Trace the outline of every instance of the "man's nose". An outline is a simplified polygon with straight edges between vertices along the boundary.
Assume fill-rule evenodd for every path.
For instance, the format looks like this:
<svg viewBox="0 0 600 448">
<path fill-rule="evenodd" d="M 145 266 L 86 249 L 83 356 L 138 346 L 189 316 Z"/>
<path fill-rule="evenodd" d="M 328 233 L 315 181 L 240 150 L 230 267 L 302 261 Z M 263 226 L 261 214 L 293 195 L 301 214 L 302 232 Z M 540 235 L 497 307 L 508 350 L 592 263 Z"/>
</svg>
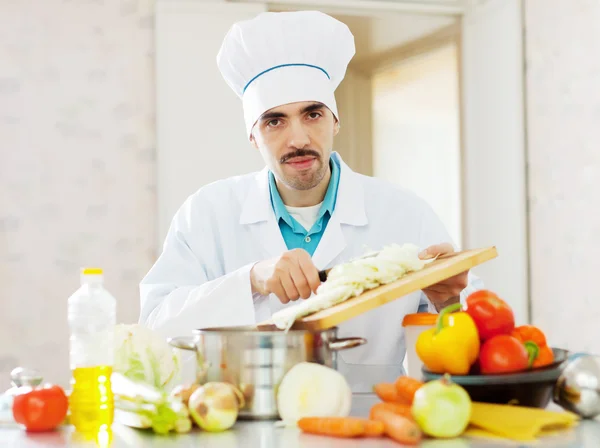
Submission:
<svg viewBox="0 0 600 448">
<path fill-rule="evenodd" d="M 310 144 L 310 139 L 309 134 L 307 130 L 303 124 L 295 120 L 291 124 L 288 145 L 293 148 L 302 149 L 308 147 Z"/>
</svg>

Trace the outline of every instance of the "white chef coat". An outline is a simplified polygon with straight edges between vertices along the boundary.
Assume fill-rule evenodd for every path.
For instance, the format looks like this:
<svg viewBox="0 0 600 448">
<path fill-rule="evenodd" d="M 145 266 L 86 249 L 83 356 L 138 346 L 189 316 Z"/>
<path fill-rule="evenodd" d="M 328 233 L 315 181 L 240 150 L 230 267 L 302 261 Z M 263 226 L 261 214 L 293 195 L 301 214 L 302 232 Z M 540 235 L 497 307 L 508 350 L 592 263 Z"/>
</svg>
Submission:
<svg viewBox="0 0 600 448">
<path fill-rule="evenodd" d="M 261 296 L 252 294 L 249 272 L 254 263 L 283 254 L 287 249 L 275 218 L 270 199 L 267 167 L 260 172 L 224 179 L 202 187 L 185 201 L 174 217 L 165 241 L 163 251 L 140 285 L 141 299 L 140 321 L 166 337 L 191 335 L 192 330 L 211 327 L 250 325 L 269 319 L 272 314 L 292 304 L 283 305 L 275 295 Z M 392 243 L 413 243 L 423 249 L 431 245 L 452 241 L 442 222 L 426 202 L 411 192 L 377 178 L 365 176 L 352 171 L 342 160 L 338 153 L 332 152 L 341 168 L 336 206 L 313 257 L 317 269 L 324 269 Z M 374 383 L 392 380 L 404 373 L 402 364 L 405 354 L 405 342 L 402 321 L 406 314 L 423 310 L 436 311 L 423 292 L 416 292 L 340 324 L 338 337 L 363 337 L 368 341 L 366 345 L 338 352 L 338 369 L 348 380 L 353 392 L 371 392 Z M 469 273 L 469 284 L 460 296 L 463 301 L 470 292 L 483 287 L 478 278 Z"/>
</svg>

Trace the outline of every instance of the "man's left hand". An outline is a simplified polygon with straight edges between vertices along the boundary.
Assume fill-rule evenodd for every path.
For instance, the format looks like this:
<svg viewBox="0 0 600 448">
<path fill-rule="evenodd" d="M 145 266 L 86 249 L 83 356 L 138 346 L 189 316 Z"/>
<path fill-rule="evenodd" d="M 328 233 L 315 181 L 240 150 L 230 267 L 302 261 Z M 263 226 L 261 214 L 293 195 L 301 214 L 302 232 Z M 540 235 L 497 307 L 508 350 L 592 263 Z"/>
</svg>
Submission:
<svg viewBox="0 0 600 448">
<path fill-rule="evenodd" d="M 468 270 L 464 272 L 423 289 L 423 292 L 429 299 L 438 311 L 446 306 L 460 301 L 460 294 L 468 283 Z M 450 254 L 455 252 L 453 246 L 448 243 L 441 243 L 443 244 L 433 245 L 422 251 L 418 256 L 422 259 L 428 259 L 443 255 Z"/>
</svg>

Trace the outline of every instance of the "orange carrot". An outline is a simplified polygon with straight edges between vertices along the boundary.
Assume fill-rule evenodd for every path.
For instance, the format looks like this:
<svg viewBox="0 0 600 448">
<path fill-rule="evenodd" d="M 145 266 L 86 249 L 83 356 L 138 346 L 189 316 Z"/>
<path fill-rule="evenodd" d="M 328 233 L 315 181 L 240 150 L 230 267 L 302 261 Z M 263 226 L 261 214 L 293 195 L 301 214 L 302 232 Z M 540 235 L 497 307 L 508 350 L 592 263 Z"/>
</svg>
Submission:
<svg viewBox="0 0 600 448">
<path fill-rule="evenodd" d="M 347 417 L 305 417 L 299 419 L 297 423 L 298 427 L 304 432 L 312 434 L 332 436 L 333 437 L 358 437 L 377 433 L 382 434 L 383 430 L 380 425 L 374 425 L 366 419 Z"/>
<path fill-rule="evenodd" d="M 379 412 L 383 410 L 389 411 L 395 414 L 403 416 L 411 420 L 414 420 L 411 410 L 411 405 L 399 403 L 380 402 L 372 406 L 370 411 L 369 418 L 372 420 L 377 420 L 376 418 Z"/>
<path fill-rule="evenodd" d="M 416 391 L 425 383 L 414 378 L 407 376 L 399 376 L 395 382 L 395 386 L 398 394 L 402 399 L 412 405 Z"/>
<path fill-rule="evenodd" d="M 410 404 L 399 395 L 394 383 L 377 383 L 373 388 L 376 395 L 384 402 Z"/>
<path fill-rule="evenodd" d="M 381 437 L 384 433 L 384 426 L 383 422 L 375 420 L 365 420 L 365 437 Z"/>
<path fill-rule="evenodd" d="M 403 416 L 384 409 L 382 409 L 377 412 L 376 419 L 384 424 L 384 431 L 387 436 L 396 441 L 408 445 L 417 445 L 421 440 L 423 436 L 420 427 L 413 421 Z"/>
</svg>

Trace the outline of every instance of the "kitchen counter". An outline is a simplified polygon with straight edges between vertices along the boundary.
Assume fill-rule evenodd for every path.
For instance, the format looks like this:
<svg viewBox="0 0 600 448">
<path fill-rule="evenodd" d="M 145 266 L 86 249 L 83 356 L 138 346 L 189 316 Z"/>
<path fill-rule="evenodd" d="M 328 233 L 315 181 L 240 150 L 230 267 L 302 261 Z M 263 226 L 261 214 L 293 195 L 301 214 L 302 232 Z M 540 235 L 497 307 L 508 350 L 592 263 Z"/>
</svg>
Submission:
<svg viewBox="0 0 600 448">
<path fill-rule="evenodd" d="M 115 424 L 113 428 L 113 436 L 111 445 L 103 445 L 116 448 L 129 447 L 140 447 L 181 448 L 185 447 L 224 448 L 250 447 L 255 448 L 308 448 L 394 448 L 402 445 L 386 438 L 349 440 L 303 434 L 296 428 L 276 428 L 273 421 L 259 422 L 238 421 L 232 430 L 221 433 L 210 434 L 196 429 L 189 433 L 180 435 L 158 436 L 146 431 L 141 431 Z M 541 443 L 528 445 L 514 442 L 493 441 L 489 439 L 459 438 L 451 440 L 424 440 L 420 446 L 432 448 L 456 448 L 479 447 L 491 448 L 535 446 L 568 448 L 600 447 L 600 420 L 588 420 L 582 422 L 575 428 L 542 440 Z M 62 428 L 58 431 L 43 434 L 28 434 L 19 428 L 0 425 L 0 447 L 32 448 L 68 446 L 73 447 L 88 447 L 99 446 L 94 443 L 81 441 L 69 426 Z M 354 396 L 352 415 L 367 416 L 370 405 L 377 400 L 371 396 Z"/>
</svg>

